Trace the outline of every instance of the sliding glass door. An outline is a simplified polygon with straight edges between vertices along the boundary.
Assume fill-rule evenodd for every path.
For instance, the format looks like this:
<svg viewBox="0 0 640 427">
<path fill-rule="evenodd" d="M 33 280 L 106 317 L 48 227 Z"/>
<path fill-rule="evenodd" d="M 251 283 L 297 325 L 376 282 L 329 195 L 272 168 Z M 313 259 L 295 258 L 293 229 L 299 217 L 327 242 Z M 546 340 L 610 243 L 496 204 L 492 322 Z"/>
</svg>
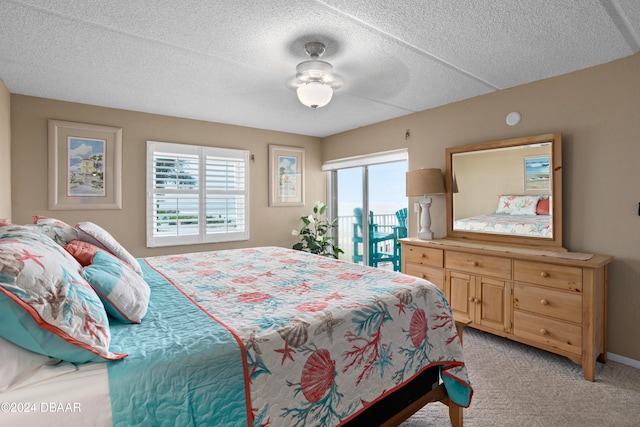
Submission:
<svg viewBox="0 0 640 427">
<path fill-rule="evenodd" d="M 329 190 L 332 214 L 339 219 L 335 237 L 339 247 L 345 252 L 339 257 L 345 260 L 377 267 L 400 270 L 400 258 L 398 238 L 406 237 L 406 215 L 407 199 L 405 195 L 405 175 L 407 168 L 406 152 L 387 157 L 381 155 L 362 158 L 360 164 L 334 162 L 330 170 Z"/>
</svg>

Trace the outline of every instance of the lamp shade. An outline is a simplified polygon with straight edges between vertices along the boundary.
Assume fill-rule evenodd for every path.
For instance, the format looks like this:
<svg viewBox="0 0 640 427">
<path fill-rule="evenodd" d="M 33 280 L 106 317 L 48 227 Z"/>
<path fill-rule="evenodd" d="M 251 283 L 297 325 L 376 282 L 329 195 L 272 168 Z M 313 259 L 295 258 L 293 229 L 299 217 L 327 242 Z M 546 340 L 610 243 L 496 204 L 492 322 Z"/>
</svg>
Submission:
<svg viewBox="0 0 640 427">
<path fill-rule="evenodd" d="M 406 196 L 422 196 L 445 193 L 444 181 L 443 179 L 441 169 L 419 169 L 406 172 Z"/>
<path fill-rule="evenodd" d="M 313 109 L 325 106 L 330 102 L 333 94 L 333 90 L 330 86 L 317 81 L 312 81 L 302 85 L 297 88 L 297 96 L 301 103 Z"/>
</svg>

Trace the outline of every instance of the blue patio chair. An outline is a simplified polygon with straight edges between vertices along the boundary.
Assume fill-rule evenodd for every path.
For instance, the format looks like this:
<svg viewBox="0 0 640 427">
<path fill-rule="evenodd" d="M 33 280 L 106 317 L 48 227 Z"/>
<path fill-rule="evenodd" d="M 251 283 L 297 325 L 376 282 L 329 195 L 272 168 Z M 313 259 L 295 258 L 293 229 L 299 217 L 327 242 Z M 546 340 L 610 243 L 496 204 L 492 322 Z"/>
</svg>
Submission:
<svg viewBox="0 0 640 427">
<path fill-rule="evenodd" d="M 408 236 L 407 218 L 408 212 L 407 208 L 403 208 L 395 212 L 398 221 L 398 225 L 394 227 L 394 260 L 395 258 L 394 269 L 396 271 L 401 271 L 402 253 L 401 255 L 402 247 L 398 240 L 404 238 Z"/>
<path fill-rule="evenodd" d="M 405 227 L 393 226 L 390 231 L 383 231 L 381 226 L 374 223 L 374 216 L 373 212 L 369 212 L 369 237 L 368 241 L 369 253 L 369 266 L 377 267 L 380 263 L 391 262 L 395 271 L 399 271 L 401 267 L 401 260 L 399 247 L 398 238 L 406 237 L 406 212 L 405 215 Z M 360 253 L 359 245 L 363 243 L 362 224 L 363 220 L 361 208 L 355 208 L 354 213 L 356 220 L 354 224 L 353 242 L 354 246 L 353 254 L 352 258 L 354 262 L 363 262 L 363 254 Z"/>
</svg>

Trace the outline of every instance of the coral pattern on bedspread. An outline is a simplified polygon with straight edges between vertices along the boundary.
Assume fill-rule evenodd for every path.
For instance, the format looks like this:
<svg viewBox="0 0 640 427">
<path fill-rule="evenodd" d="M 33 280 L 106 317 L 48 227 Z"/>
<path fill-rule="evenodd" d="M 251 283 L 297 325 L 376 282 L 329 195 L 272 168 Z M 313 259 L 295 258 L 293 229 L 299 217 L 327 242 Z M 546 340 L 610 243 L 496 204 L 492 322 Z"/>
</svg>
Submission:
<svg viewBox="0 0 640 427">
<path fill-rule="evenodd" d="M 146 258 L 146 262 L 184 292 L 203 309 L 234 332 L 242 340 L 247 371 L 245 380 L 249 389 L 252 425 L 337 426 L 430 366 L 439 366 L 451 399 L 460 406 L 468 407 L 472 394 L 463 360 L 462 351 L 448 303 L 440 290 L 429 282 L 395 272 L 367 267 L 283 248 L 265 247 Z"/>
<path fill-rule="evenodd" d="M 488 232 L 502 234 L 548 238 L 553 238 L 552 221 L 552 216 L 548 215 L 520 215 L 498 214 L 492 214 L 488 215 L 480 215 L 454 221 L 454 229 L 458 231 L 465 231 Z"/>
</svg>

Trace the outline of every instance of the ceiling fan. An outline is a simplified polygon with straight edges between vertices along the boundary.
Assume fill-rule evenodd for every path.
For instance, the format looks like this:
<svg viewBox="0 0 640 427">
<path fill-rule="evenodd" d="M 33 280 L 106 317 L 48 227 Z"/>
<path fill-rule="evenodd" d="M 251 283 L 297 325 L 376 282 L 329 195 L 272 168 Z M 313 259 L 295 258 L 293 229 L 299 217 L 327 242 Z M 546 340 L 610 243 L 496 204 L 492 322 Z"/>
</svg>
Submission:
<svg viewBox="0 0 640 427">
<path fill-rule="evenodd" d="M 296 76 L 289 80 L 290 85 L 296 88 L 297 96 L 301 103 L 315 110 L 326 105 L 330 102 L 334 91 L 340 89 L 343 83 L 343 79 L 338 75 L 333 73 L 333 67 L 330 63 L 318 59 L 325 53 L 325 44 L 318 42 L 309 42 L 305 44 L 304 49 L 311 59 L 298 64 L 296 68 Z"/>
</svg>

